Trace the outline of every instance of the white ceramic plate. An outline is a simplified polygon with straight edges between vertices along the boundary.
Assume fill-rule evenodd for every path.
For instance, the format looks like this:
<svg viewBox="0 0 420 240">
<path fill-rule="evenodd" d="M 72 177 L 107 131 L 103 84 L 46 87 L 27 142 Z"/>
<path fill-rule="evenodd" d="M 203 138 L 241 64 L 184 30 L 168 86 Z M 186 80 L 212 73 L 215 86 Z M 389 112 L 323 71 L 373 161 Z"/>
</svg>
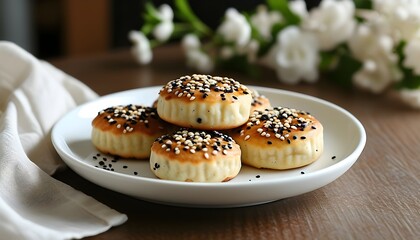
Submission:
<svg viewBox="0 0 420 240">
<path fill-rule="evenodd" d="M 144 200 L 174 205 L 197 207 L 235 207 L 260 204 L 302 194 L 320 188 L 333 181 L 343 174 L 353 165 L 360 155 L 365 145 L 366 135 L 364 128 L 356 118 L 341 108 L 324 100 L 301 94 L 287 91 L 257 87 L 252 87 L 269 98 L 273 106 L 282 106 L 291 107 L 307 111 L 319 119 L 324 127 L 324 142 L 325 148 L 321 158 L 312 164 L 298 169 L 284 171 L 264 170 L 243 166 L 238 176 L 229 182 L 219 183 L 197 183 L 170 181 L 157 179 L 149 168 L 149 161 L 142 161 L 119 159 L 99 153 L 90 142 L 91 122 L 96 115 L 98 111 L 110 106 L 122 104 L 142 104 L 151 105 L 158 95 L 159 87 L 150 87 L 111 94 L 80 106 L 70 112 L 57 122 L 52 131 L 52 142 L 58 153 L 68 166 L 81 176 L 94 183 L 103 187 Z"/>
</svg>

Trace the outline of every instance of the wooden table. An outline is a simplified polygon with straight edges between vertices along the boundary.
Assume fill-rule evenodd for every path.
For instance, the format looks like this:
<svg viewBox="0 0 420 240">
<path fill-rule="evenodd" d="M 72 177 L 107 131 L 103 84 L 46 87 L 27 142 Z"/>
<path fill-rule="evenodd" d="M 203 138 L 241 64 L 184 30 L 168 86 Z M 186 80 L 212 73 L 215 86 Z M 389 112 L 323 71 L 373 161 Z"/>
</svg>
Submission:
<svg viewBox="0 0 420 240">
<path fill-rule="evenodd" d="M 352 89 L 345 89 L 325 81 L 314 84 L 285 85 L 278 82 L 274 73 L 266 70 L 258 79 L 236 73 L 218 71 L 217 75 L 225 75 L 233 77 L 245 84 L 250 84 L 289 90 L 312 95 L 334 103 L 346 109 L 362 122 L 367 132 L 367 144 L 360 158 L 351 169 L 333 183 L 312 192 L 298 196 L 258 206 L 226 209 L 208 209 L 173 207 L 143 201 L 102 188 L 87 181 L 68 169 L 55 175 L 56 178 L 89 195 L 109 206 L 128 215 L 128 222 L 89 239 L 420 239 L 420 233 L 420 110 L 412 110 L 389 96 L 379 96 Z M 139 66 L 132 59 L 127 48 L 97 56 L 63 59 L 51 61 L 54 65 L 83 82 L 102 95 L 124 90 L 162 84 L 179 76 L 195 72 L 185 67 L 185 58 L 177 45 L 155 49 L 154 63 L 148 66 Z"/>
</svg>

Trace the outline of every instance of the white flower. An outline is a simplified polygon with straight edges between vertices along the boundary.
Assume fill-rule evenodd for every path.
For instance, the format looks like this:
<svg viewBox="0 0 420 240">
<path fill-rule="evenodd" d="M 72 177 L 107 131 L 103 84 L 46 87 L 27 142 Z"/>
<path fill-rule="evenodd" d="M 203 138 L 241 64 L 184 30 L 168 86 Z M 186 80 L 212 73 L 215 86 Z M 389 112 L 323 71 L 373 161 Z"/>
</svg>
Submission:
<svg viewBox="0 0 420 240">
<path fill-rule="evenodd" d="M 220 57 L 223 59 L 228 59 L 233 57 L 235 53 L 234 49 L 232 47 L 228 46 L 223 46 L 222 48 L 221 46 L 220 53 Z"/>
<path fill-rule="evenodd" d="M 203 52 L 199 50 L 195 50 L 187 52 L 187 64 L 188 66 L 197 70 L 203 73 L 208 73 L 212 71 L 214 67 L 214 64 L 212 60 L 208 55 Z"/>
<path fill-rule="evenodd" d="M 260 47 L 259 42 L 253 39 L 247 45 L 245 49 L 246 49 L 246 53 L 248 61 L 252 63 L 256 61 L 257 60 L 257 56 L 259 48 Z"/>
<path fill-rule="evenodd" d="M 181 44 L 184 50 L 187 51 L 199 49 L 201 45 L 200 41 L 196 35 L 194 34 L 186 34 L 181 41 Z"/>
<path fill-rule="evenodd" d="M 269 52 L 264 61 L 267 65 L 275 69 L 281 81 L 292 84 L 298 83 L 298 81 L 302 79 L 308 82 L 313 82 L 317 80 L 318 74 L 318 68 L 317 68 L 319 61 L 318 49 L 317 44 L 313 36 L 309 33 L 304 32 L 295 26 L 290 26 L 281 31 L 277 36 L 277 42 Z"/>
<path fill-rule="evenodd" d="M 408 105 L 414 108 L 416 108 L 420 109 L 420 89 L 402 89 L 397 92 L 397 93 L 401 100 Z"/>
<path fill-rule="evenodd" d="M 152 53 L 149 41 L 143 33 L 139 31 L 135 31 L 133 30 L 129 32 L 129 40 L 134 44 L 131 49 L 131 52 L 134 57 L 138 63 L 143 64 L 147 64 L 151 62 L 153 56 Z"/>
<path fill-rule="evenodd" d="M 319 7 L 311 10 L 307 18 L 302 22 L 302 26 L 304 29 L 312 31 L 315 35 L 319 43 L 320 50 L 331 50 L 339 44 L 347 40 L 353 32 L 355 25 L 354 15 L 355 7 L 354 2 L 350 0 L 343 0 L 339 1 L 331 0 L 323 0 Z"/>
<path fill-rule="evenodd" d="M 362 88 L 367 89 L 375 93 L 379 93 L 385 89 L 391 84 L 401 79 L 401 74 L 398 70 L 397 63 L 397 57 L 393 52 L 393 42 L 391 37 L 383 34 L 375 28 L 367 24 L 360 24 L 357 28 L 353 36 L 348 40 L 348 45 L 354 57 L 358 60 L 363 63 L 363 67 L 353 75 L 353 82 L 358 86 Z"/>
<path fill-rule="evenodd" d="M 379 93 L 385 90 L 392 83 L 398 80 L 399 74 L 396 65 L 393 65 L 381 58 L 376 58 L 378 59 L 374 59 L 364 60 L 362 68 L 353 75 L 353 83 L 360 88 L 369 90 L 374 93 Z"/>
<path fill-rule="evenodd" d="M 304 0 L 295 0 L 289 2 L 289 7 L 292 12 L 297 15 L 302 19 L 305 19 L 308 15 L 308 13 L 306 3 Z"/>
<path fill-rule="evenodd" d="M 185 52 L 187 59 L 187 64 L 188 66 L 197 70 L 203 73 L 208 73 L 212 71 L 214 67 L 214 64 L 211 58 L 205 53 L 201 50 L 201 44 L 199 39 L 196 35 L 192 34 L 188 34 L 183 37 L 183 38 L 181 42 L 183 48 Z"/>
<path fill-rule="evenodd" d="M 420 29 L 419 29 L 414 37 L 409 41 L 405 47 L 404 52 L 405 57 L 406 57 L 403 63 L 404 66 L 413 69 L 413 71 L 416 75 L 420 75 Z"/>
<path fill-rule="evenodd" d="M 356 29 L 353 35 L 348 41 L 348 45 L 352 53 L 355 58 L 362 61 L 371 58 L 385 58 L 391 61 L 395 62 L 397 58 L 393 51 L 394 44 L 391 37 L 382 33 L 375 28 L 370 25 L 366 24 L 359 24 Z"/>
<path fill-rule="evenodd" d="M 160 19 L 160 23 L 156 25 L 154 29 L 153 30 L 153 35 L 158 41 L 163 42 L 167 40 L 171 35 L 174 29 L 173 16 L 174 16 L 172 8 L 168 5 L 164 4 L 159 7 L 159 11 L 157 13 L 157 17 Z"/>
<path fill-rule="evenodd" d="M 265 5 L 258 5 L 257 9 L 255 14 L 251 16 L 250 21 L 264 39 L 270 40 L 272 36 L 271 34 L 271 30 L 274 24 L 279 23 L 282 19 L 280 12 L 272 11 L 270 13 Z"/>
<path fill-rule="evenodd" d="M 235 9 L 233 8 L 228 8 L 225 14 L 225 19 L 219 27 L 217 31 L 226 41 L 234 42 L 236 45 L 243 46 L 247 44 L 250 39 L 251 35 L 251 28 L 246 19 L 246 18 Z"/>
<path fill-rule="evenodd" d="M 396 41 L 405 40 L 410 40 L 415 34 L 418 29 L 420 29 L 420 1 L 416 0 L 373 0 L 373 9 L 378 12 L 381 16 L 375 18 L 380 18 L 388 24 L 388 28 L 389 34 L 393 36 Z"/>
</svg>

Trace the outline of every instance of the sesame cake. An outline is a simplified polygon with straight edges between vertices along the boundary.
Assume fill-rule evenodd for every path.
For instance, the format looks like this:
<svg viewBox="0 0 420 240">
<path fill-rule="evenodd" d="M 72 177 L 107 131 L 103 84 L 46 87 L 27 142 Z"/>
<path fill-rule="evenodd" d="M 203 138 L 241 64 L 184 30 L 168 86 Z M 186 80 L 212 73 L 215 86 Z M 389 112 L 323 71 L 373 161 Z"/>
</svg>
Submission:
<svg viewBox="0 0 420 240">
<path fill-rule="evenodd" d="M 191 76 L 184 76 L 168 82 L 161 90 L 158 97 L 157 110 L 160 117 L 166 121 L 182 127 L 206 130 L 221 130 L 233 128 L 240 126 L 248 120 L 252 101 L 252 97 L 248 88 L 232 78 L 195 74 Z"/>
<path fill-rule="evenodd" d="M 91 139 L 93 144 L 99 151 L 110 154 L 126 158 L 146 158 L 150 156 L 150 149 L 155 139 L 174 128 L 171 124 L 167 123 L 160 119 L 155 108 L 129 104 L 110 107 L 99 112 L 92 122 L 92 128 Z"/>
<path fill-rule="evenodd" d="M 251 109 L 250 113 L 252 114 L 255 110 L 262 110 L 266 109 L 271 108 L 271 104 L 268 98 L 263 95 L 260 95 L 258 91 L 254 89 L 250 89 L 252 98 Z"/>
<path fill-rule="evenodd" d="M 228 181 L 233 178 L 239 173 L 241 166 L 241 151 L 239 145 L 229 136 L 217 131 L 210 131 L 181 129 L 171 134 L 167 134 L 160 137 L 154 142 L 151 149 L 150 166 L 151 170 L 158 178 L 169 180 L 193 182 L 219 182 Z"/>
<path fill-rule="evenodd" d="M 318 159 L 323 151 L 323 127 L 318 120 L 307 112 L 285 107 L 275 107 L 270 109 L 253 111 L 247 123 L 236 129 L 231 131 L 231 135 L 240 146 L 242 153 L 242 163 L 258 168 L 279 169 L 291 169 L 307 165 Z"/>
</svg>

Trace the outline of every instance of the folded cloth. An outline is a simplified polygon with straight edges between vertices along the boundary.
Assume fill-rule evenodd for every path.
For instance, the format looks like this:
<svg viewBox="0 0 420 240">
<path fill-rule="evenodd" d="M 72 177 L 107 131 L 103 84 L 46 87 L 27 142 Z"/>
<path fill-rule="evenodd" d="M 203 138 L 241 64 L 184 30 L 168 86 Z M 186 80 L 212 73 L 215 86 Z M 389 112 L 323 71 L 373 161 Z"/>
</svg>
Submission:
<svg viewBox="0 0 420 240">
<path fill-rule="evenodd" d="M 46 62 L 37 59 L 11 42 L 0 41 L 0 239 L 72 239 L 95 235 L 123 223 L 127 220 L 126 216 L 102 204 L 90 197 L 51 177 L 54 172 L 64 165 L 53 148 L 50 138 L 51 128 L 60 117 L 79 104 L 96 98 L 97 94 L 82 83 L 59 70 Z"/>
</svg>

